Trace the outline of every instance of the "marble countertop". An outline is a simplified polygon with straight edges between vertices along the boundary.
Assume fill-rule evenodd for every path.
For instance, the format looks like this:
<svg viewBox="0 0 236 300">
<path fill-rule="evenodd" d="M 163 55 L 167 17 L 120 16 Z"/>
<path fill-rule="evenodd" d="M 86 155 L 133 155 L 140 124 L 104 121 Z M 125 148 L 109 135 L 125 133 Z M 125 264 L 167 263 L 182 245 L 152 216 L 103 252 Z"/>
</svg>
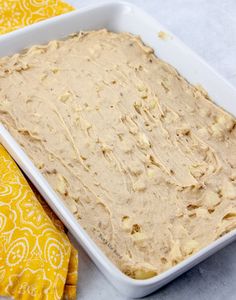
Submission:
<svg viewBox="0 0 236 300">
<path fill-rule="evenodd" d="M 200 0 L 126 0 L 139 6 L 151 14 L 161 23 L 201 56 L 231 83 L 236 86 L 236 0 L 216 0 L 212 1 Z M 148 300 L 198 300 L 236 300 L 236 288 L 235 284 L 236 280 L 236 242 L 230 245 L 208 259 L 194 268 L 155 293 L 144 298 Z M 107 281 L 93 263 L 78 245 L 80 253 L 79 290 L 78 299 L 83 300 L 120 300 L 127 299 L 119 294 Z M 92 3 L 105 2 L 98 0 L 66 0 L 78 8 Z"/>
</svg>

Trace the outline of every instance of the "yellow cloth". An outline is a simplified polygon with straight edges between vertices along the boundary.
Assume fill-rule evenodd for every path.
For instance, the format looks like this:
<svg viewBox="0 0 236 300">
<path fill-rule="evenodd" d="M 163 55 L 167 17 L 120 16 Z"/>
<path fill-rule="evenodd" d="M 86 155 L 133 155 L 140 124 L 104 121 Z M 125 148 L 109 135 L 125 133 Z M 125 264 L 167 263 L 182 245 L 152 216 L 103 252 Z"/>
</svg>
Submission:
<svg viewBox="0 0 236 300">
<path fill-rule="evenodd" d="M 76 279 L 77 272 L 73 275 L 77 261 L 77 252 L 71 246 L 69 239 L 63 231 L 63 226 L 51 211 L 47 205 L 43 202 L 44 210 L 40 202 L 35 195 L 24 177 L 13 160 L 3 147 L 0 144 L 0 295 L 12 296 L 16 299 L 52 300 L 57 299 L 61 299 L 64 293 L 64 286 L 67 293 L 63 296 L 67 299 L 74 299 L 74 294 L 73 285 Z M 71 269 L 68 273 L 69 264 L 73 264 Z M 50 217 L 46 214 L 45 209 L 49 211 Z M 54 227 L 53 218 L 57 223 Z"/>
<path fill-rule="evenodd" d="M 63 299 L 66 300 L 72 300 L 76 299 L 76 288 L 78 277 L 78 253 L 76 249 L 71 244 L 71 253 L 68 267 L 68 271 L 64 289 Z M 44 210 L 57 228 L 60 231 L 64 232 L 65 228 L 63 224 L 57 217 L 54 213 L 42 198 L 33 187 L 32 187 L 34 191 L 37 198 L 41 204 Z"/>
<path fill-rule="evenodd" d="M 0 0 L 0 35 L 37 22 L 48 18 L 72 11 L 74 8 L 70 5 L 59 0 Z"/>
</svg>

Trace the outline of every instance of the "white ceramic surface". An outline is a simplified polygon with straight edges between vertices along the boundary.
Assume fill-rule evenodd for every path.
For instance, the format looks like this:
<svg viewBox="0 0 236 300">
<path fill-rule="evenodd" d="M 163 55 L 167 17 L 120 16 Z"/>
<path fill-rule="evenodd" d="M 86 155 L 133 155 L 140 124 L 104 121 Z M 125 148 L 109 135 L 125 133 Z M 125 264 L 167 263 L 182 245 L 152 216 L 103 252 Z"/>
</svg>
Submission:
<svg viewBox="0 0 236 300">
<path fill-rule="evenodd" d="M 25 29 L 3 36 L 0 40 L 0 52 L 2 55 L 12 53 L 36 43 L 42 43 L 55 38 L 59 38 L 74 31 L 106 27 L 111 30 L 120 31 L 129 31 L 133 33 L 141 35 L 142 39 L 157 51 L 158 56 L 166 60 L 176 67 L 191 83 L 201 84 L 206 88 L 213 99 L 219 104 L 236 115 L 236 106 L 232 99 L 236 99 L 236 91 L 191 51 L 187 48 L 170 33 L 171 38 L 166 41 L 157 38 L 157 33 L 161 30 L 167 31 L 154 20 L 141 11 L 126 4 L 121 5 L 108 5 L 96 8 L 86 9 L 53 19 L 37 24 Z M 1 137 L 4 144 L 10 151 L 16 160 L 42 193 L 45 196 L 50 199 L 49 203 L 63 220 L 74 235 L 80 242 L 98 266 L 115 286 L 126 295 L 137 297 L 150 293 L 174 278 L 231 241 L 235 238 L 235 233 L 231 233 L 172 269 L 154 278 L 144 281 L 136 281 L 128 278 L 118 271 L 92 242 L 66 209 L 60 200 L 37 170 L 9 136 L 5 130 L 1 128 Z M 62 21 L 64 27 L 60 26 Z"/>
</svg>

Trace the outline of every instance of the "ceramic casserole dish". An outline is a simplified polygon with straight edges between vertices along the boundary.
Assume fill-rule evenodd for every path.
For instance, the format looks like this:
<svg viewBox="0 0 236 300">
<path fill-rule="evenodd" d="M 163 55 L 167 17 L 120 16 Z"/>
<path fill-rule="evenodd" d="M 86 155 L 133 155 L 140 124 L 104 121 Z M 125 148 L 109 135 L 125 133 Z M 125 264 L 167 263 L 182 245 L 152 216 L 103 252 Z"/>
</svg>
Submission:
<svg viewBox="0 0 236 300">
<path fill-rule="evenodd" d="M 232 114 L 236 116 L 236 107 L 235 103 L 236 95 L 236 90 L 201 59 L 188 48 L 154 19 L 144 12 L 135 6 L 124 2 L 114 2 L 89 6 L 67 14 L 50 19 L 2 36 L 0 38 L 0 56 L 11 55 L 31 46 L 37 44 L 43 44 L 55 39 L 60 39 L 64 38 L 70 34 L 82 30 L 94 30 L 104 28 L 116 32 L 128 32 L 140 36 L 145 43 L 153 48 L 158 57 L 173 65 L 179 72 L 184 77 L 192 84 L 200 84 L 206 89 L 213 101 Z M 83 229 L 71 212 L 67 209 L 65 205 L 40 172 L 34 165 L 7 130 L 1 124 L 0 129 L 0 141 L 7 149 L 25 173 L 33 183 L 48 203 L 89 255 L 101 271 L 112 284 L 123 294 L 130 297 L 142 297 L 158 289 L 191 268 L 231 242 L 236 239 L 236 231 L 234 230 L 220 238 L 197 253 L 161 274 L 146 280 L 135 280 L 123 274 L 105 255 Z M 167 39 L 162 39 L 158 38 L 158 32 L 165 32 Z"/>
</svg>

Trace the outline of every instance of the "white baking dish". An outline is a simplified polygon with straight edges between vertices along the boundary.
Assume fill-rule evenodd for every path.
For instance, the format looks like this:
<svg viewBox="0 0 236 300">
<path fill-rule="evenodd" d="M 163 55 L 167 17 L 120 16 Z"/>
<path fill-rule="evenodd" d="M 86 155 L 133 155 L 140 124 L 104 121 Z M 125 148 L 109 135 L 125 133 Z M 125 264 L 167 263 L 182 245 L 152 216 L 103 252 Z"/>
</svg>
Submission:
<svg viewBox="0 0 236 300">
<path fill-rule="evenodd" d="M 236 107 L 235 103 L 236 95 L 236 90 L 195 54 L 155 20 L 144 12 L 132 5 L 124 2 L 110 2 L 110 3 L 95 5 L 72 12 L 62 16 L 56 17 L 0 37 L 0 56 L 13 54 L 31 45 L 45 43 L 54 39 L 59 39 L 64 37 L 71 33 L 83 30 L 92 30 L 102 28 L 106 28 L 112 31 L 126 31 L 140 35 L 144 42 L 152 47 L 156 52 L 159 57 L 176 67 L 179 72 L 188 80 L 194 84 L 200 84 L 206 89 L 213 100 L 225 109 L 236 116 Z M 128 277 L 118 270 L 96 245 L 78 223 L 74 216 L 69 211 L 41 174 L 20 147 L 3 126 L 0 126 L 0 142 L 6 147 L 13 157 L 31 180 L 52 208 L 87 252 L 99 268 L 107 278 L 119 291 L 127 296 L 134 297 L 139 297 L 144 296 L 158 289 L 212 254 L 236 239 L 236 231 L 232 231 L 176 266 L 161 274 L 150 279 L 144 280 L 135 280 Z M 158 31 L 163 31 L 167 33 L 167 38 L 165 40 L 158 38 Z"/>
</svg>

